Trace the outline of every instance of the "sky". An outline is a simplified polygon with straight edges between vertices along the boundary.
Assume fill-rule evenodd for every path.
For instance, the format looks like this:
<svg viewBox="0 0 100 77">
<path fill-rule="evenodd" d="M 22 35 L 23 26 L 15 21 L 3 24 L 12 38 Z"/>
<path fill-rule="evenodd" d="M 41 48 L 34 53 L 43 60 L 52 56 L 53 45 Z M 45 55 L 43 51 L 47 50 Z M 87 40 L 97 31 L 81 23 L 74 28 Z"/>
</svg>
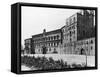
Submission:
<svg viewBox="0 0 100 77">
<path fill-rule="evenodd" d="M 33 34 L 34 35 L 44 32 L 43 31 L 43 29 L 46 29 L 46 31 L 50 31 L 54 30 L 59 29 L 65 25 L 66 21 L 67 18 L 76 13 L 80 11 L 79 9 L 65 9 L 55 8 L 51 8 L 35 7 L 30 7 L 22 6 L 21 14 L 22 18 L 21 16 L 22 20 L 21 18 L 22 24 L 21 23 L 22 28 L 21 32 L 22 31 L 21 33 L 22 35 L 21 39 L 23 47 L 24 45 L 24 40 L 28 38 L 31 38 Z"/>
</svg>

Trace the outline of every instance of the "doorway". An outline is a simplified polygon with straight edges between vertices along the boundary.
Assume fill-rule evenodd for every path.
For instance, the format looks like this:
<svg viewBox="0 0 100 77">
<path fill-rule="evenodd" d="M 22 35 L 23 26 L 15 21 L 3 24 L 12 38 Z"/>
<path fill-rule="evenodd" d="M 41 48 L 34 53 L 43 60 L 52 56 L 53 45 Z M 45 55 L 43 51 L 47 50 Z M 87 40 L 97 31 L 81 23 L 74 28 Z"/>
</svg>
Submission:
<svg viewBox="0 0 100 77">
<path fill-rule="evenodd" d="M 42 49 L 42 54 L 46 54 L 47 52 L 47 50 L 45 46 L 43 46 Z"/>
</svg>

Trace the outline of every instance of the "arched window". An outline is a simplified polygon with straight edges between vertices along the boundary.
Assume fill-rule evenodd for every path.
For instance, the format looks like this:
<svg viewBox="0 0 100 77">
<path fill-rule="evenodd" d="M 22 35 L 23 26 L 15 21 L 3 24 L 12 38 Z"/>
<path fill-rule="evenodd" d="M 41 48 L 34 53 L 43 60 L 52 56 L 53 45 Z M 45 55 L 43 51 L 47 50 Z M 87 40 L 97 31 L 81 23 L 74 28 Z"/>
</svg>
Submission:
<svg viewBox="0 0 100 77">
<path fill-rule="evenodd" d="M 65 32 L 64 28 L 63 31 L 64 32 Z"/>
<path fill-rule="evenodd" d="M 70 24 L 72 24 L 72 19 L 70 19 Z"/>
<path fill-rule="evenodd" d="M 40 49 L 37 50 L 40 51 Z"/>
<path fill-rule="evenodd" d="M 57 47 L 59 44 L 59 42 L 57 42 Z"/>
<path fill-rule="evenodd" d="M 88 41 L 85 43 L 88 44 Z"/>
<path fill-rule="evenodd" d="M 48 43 L 48 46 L 50 46 L 50 43 Z"/>
<path fill-rule="evenodd" d="M 72 41 L 71 37 L 70 39 L 70 43 Z"/>
<path fill-rule="evenodd" d="M 47 37 L 48 42 L 49 41 L 49 37 Z"/>
<path fill-rule="evenodd" d="M 74 16 L 74 23 L 76 21 Z"/>
<path fill-rule="evenodd" d="M 52 45 L 49 46 L 53 46 L 53 43 L 49 43 Z"/>
<path fill-rule="evenodd" d="M 45 37 L 45 41 L 47 41 L 47 37 Z"/>
<path fill-rule="evenodd" d="M 85 35 L 85 31 L 83 29 L 83 37 Z"/>
<path fill-rule="evenodd" d="M 51 35 L 51 40 L 53 40 L 53 37 Z"/>
<path fill-rule="evenodd" d="M 59 39 L 59 35 L 57 35 L 57 39 Z"/>
<path fill-rule="evenodd" d="M 54 36 L 54 40 L 56 40 L 56 36 Z"/>
<path fill-rule="evenodd" d="M 48 51 L 48 48 L 45 49 Z"/>
<path fill-rule="evenodd" d="M 71 30 L 70 32 L 70 36 L 72 36 Z"/>
<path fill-rule="evenodd" d="M 50 42 L 50 37 L 48 37 L 49 39 Z"/>
<path fill-rule="evenodd" d="M 91 47 L 91 51 L 93 49 L 92 45 Z"/>
<path fill-rule="evenodd" d="M 55 42 L 54 45 L 55 47 Z"/>
<path fill-rule="evenodd" d="M 93 44 L 93 40 L 91 40 L 91 44 Z"/>
</svg>

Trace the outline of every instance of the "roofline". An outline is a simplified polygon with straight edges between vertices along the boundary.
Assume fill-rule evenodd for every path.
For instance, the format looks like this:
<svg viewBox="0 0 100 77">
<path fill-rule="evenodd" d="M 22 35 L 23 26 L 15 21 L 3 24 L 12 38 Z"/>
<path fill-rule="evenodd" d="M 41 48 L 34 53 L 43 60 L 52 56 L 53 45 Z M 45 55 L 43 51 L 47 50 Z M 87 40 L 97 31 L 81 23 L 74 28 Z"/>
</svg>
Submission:
<svg viewBox="0 0 100 77">
<path fill-rule="evenodd" d="M 39 33 L 41 34 L 32 35 L 32 37 L 39 36 L 37 35 L 42 35 L 44 33 Z M 59 30 L 60 30 L 62 29 L 57 29 L 55 30 L 54 30 L 46 32 L 47 33 Z"/>
</svg>

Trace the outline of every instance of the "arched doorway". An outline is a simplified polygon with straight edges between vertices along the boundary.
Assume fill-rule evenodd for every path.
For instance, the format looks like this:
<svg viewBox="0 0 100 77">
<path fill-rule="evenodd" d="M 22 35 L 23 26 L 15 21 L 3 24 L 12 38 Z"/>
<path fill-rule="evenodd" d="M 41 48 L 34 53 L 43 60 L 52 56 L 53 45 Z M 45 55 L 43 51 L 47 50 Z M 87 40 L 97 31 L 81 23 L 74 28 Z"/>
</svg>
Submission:
<svg viewBox="0 0 100 77">
<path fill-rule="evenodd" d="M 85 55 L 85 51 L 82 47 L 81 50 L 80 54 L 82 55 Z"/>
<path fill-rule="evenodd" d="M 44 45 L 42 48 L 42 54 L 46 54 L 47 53 L 47 49 Z"/>
</svg>

